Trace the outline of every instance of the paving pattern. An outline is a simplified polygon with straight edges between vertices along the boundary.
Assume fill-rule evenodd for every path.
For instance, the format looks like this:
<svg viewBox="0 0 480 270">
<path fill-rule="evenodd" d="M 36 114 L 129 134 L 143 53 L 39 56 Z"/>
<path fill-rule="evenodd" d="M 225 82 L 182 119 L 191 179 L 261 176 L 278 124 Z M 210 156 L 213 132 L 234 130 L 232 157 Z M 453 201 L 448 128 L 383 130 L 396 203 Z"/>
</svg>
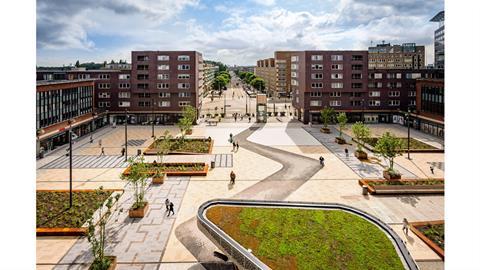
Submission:
<svg viewBox="0 0 480 270">
<path fill-rule="evenodd" d="M 142 139 L 130 139 L 132 140 L 128 140 L 127 143 L 128 146 L 141 146 L 148 140 Z M 122 146 L 125 146 L 125 144 L 122 144 Z"/>
<path fill-rule="evenodd" d="M 303 128 L 314 137 L 333 153 L 356 173 L 363 178 L 383 178 L 383 166 L 377 163 L 363 162 L 358 159 L 354 156 L 354 152 L 356 147 L 348 144 L 342 145 L 337 144 L 335 141 L 336 131 L 329 134 L 320 132 L 320 128 L 308 127 Z M 395 163 L 395 169 L 399 171 L 405 178 L 418 178 L 417 176 L 408 170 L 401 166 Z M 348 135 L 344 135 L 344 137 L 347 141 L 351 141 L 351 139 Z M 373 153 L 365 149 L 369 156 L 373 156 Z M 349 154 L 348 157 L 345 153 L 345 149 L 348 149 Z"/>
<path fill-rule="evenodd" d="M 81 155 L 75 156 L 75 154 L 72 158 L 72 164 L 73 168 L 77 169 L 82 168 L 123 168 L 128 166 L 128 162 L 125 162 L 125 157 L 118 155 Z M 65 169 L 69 168 L 69 157 L 65 156 L 62 156 L 40 167 L 40 169 Z"/>
<path fill-rule="evenodd" d="M 215 161 L 215 165 L 217 168 L 228 167 L 233 167 L 233 155 L 231 154 L 215 154 L 213 158 L 211 159 Z"/>
<path fill-rule="evenodd" d="M 175 215 L 168 217 L 164 203 L 167 197 L 172 202 L 177 213 L 184 195 L 190 179 L 189 177 L 170 177 L 161 185 L 150 185 L 146 193 L 146 199 L 149 203 L 149 209 L 145 217 L 141 219 L 133 219 L 128 217 L 128 210 L 133 202 L 133 189 L 127 186 L 125 192 L 120 198 L 118 207 L 123 210 L 116 212 L 115 220 L 112 218 L 107 226 L 107 232 L 110 238 L 106 253 L 117 255 L 117 261 L 121 264 L 126 264 L 121 269 L 133 269 L 127 265 L 139 263 L 143 266 L 150 265 L 154 267 L 149 269 L 157 269 L 164 251 L 171 229 L 176 217 Z M 93 259 L 90 249 L 90 245 L 85 237 L 81 237 L 63 257 L 54 269 L 87 269 Z M 73 264 L 72 268 L 68 264 Z"/>
<path fill-rule="evenodd" d="M 445 170 L 445 167 L 444 162 L 428 162 L 428 164 L 432 165 L 432 166 L 437 168 L 443 171 Z"/>
</svg>

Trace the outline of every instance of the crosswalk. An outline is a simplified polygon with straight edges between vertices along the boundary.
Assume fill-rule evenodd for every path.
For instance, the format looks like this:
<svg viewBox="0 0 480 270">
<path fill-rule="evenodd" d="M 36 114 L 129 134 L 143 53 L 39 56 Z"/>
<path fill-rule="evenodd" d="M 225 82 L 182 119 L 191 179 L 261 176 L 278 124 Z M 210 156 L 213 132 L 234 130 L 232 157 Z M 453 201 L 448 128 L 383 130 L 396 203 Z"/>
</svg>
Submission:
<svg viewBox="0 0 480 270">
<path fill-rule="evenodd" d="M 218 167 L 233 167 L 233 155 L 231 154 L 215 154 L 214 156 L 215 166 Z"/>
<path fill-rule="evenodd" d="M 127 144 L 129 145 L 127 146 L 141 146 L 147 141 L 144 139 L 130 139 L 132 140 L 128 140 Z M 123 146 L 125 145 L 124 143 Z"/>
<path fill-rule="evenodd" d="M 101 155 L 80 155 L 72 157 L 72 167 L 77 169 L 80 168 L 123 168 L 128 166 L 128 162 L 125 162 L 125 157 L 117 155 L 113 156 Z M 69 157 L 65 156 L 62 156 L 44 165 L 39 169 L 64 169 L 69 168 Z"/>
</svg>

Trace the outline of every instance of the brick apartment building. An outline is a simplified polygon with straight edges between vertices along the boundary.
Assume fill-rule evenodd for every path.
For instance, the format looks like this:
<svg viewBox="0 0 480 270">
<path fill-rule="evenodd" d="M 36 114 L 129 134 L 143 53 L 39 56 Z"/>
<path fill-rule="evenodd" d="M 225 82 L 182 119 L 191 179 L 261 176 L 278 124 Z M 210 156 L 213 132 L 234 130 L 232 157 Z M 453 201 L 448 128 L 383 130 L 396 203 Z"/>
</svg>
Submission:
<svg viewBox="0 0 480 270">
<path fill-rule="evenodd" d="M 292 55 L 298 54 L 300 52 L 290 51 L 274 51 L 274 57 L 276 72 L 276 89 L 275 94 L 278 96 L 291 96 L 292 87 L 291 82 L 291 59 Z"/>
<path fill-rule="evenodd" d="M 368 69 L 423 69 L 425 66 L 425 46 L 419 46 L 414 43 L 405 43 L 401 45 L 393 45 L 388 44 L 378 44 L 377 46 L 368 48 Z"/>
<path fill-rule="evenodd" d="M 266 59 L 258 60 L 254 72 L 256 76 L 261 78 L 264 79 L 265 83 L 265 89 L 261 89 L 270 96 L 276 95 L 276 74 L 275 59 L 273 58 L 270 58 Z"/>
</svg>

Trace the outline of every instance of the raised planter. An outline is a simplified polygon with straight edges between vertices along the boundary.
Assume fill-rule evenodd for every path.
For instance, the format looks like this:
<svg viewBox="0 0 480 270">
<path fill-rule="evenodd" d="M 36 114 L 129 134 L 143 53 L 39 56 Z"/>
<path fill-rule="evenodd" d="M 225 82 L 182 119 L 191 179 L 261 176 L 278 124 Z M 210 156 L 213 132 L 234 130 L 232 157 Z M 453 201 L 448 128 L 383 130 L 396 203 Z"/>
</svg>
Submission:
<svg viewBox="0 0 480 270">
<path fill-rule="evenodd" d="M 193 130 L 192 129 L 188 129 L 188 131 L 187 129 L 185 134 L 187 135 L 191 135 L 193 132 Z"/>
<path fill-rule="evenodd" d="M 211 154 L 212 152 L 214 141 L 213 139 L 208 140 L 207 138 L 185 138 L 186 141 L 204 141 L 208 143 L 208 150 L 206 153 L 202 152 L 194 152 L 174 151 L 169 151 L 168 155 L 194 155 Z M 157 155 L 158 151 L 155 147 L 155 142 L 154 142 L 142 153 L 145 155 Z M 179 139 L 172 139 L 172 141 L 177 140 Z"/>
<path fill-rule="evenodd" d="M 395 173 L 393 174 L 387 170 L 384 170 L 383 173 L 384 178 L 388 180 L 397 180 L 401 179 L 401 174 L 399 173 Z"/>
<path fill-rule="evenodd" d="M 368 159 L 368 154 L 366 152 L 358 150 L 357 149 L 354 153 L 355 157 L 356 157 L 361 160 L 365 160 Z"/>
<path fill-rule="evenodd" d="M 322 127 L 321 126 L 320 130 L 322 133 L 326 133 L 327 134 L 331 133 L 331 130 L 327 127 L 328 128 Z"/>
<path fill-rule="evenodd" d="M 208 172 L 208 165 L 204 163 L 164 163 L 161 165 L 165 168 L 161 171 L 167 174 L 170 176 L 206 176 Z M 202 170 L 191 170 L 193 169 L 187 170 L 175 170 L 168 167 L 179 166 L 191 167 L 195 166 L 196 165 L 202 166 Z M 149 170 L 149 171 L 145 173 L 150 177 L 151 177 L 157 172 L 154 170 Z M 128 167 L 123 173 L 124 175 L 128 175 L 130 172 L 130 167 Z M 148 163 L 148 166 L 152 166 L 153 163 Z"/>
<path fill-rule="evenodd" d="M 117 257 L 115 256 L 106 256 L 104 257 L 110 260 L 110 264 L 107 270 L 115 270 L 115 269 L 117 265 Z M 93 269 L 91 265 L 89 268 L 89 270 L 92 270 Z"/>
<path fill-rule="evenodd" d="M 132 218 L 143 218 L 148 210 L 149 207 L 148 202 L 145 202 L 145 205 L 143 207 L 135 209 L 129 209 L 129 217 Z"/>
<path fill-rule="evenodd" d="M 167 179 L 167 175 L 165 173 L 161 176 L 153 176 L 152 179 L 152 184 L 163 184 L 166 179 Z"/>
<path fill-rule="evenodd" d="M 411 231 L 414 233 L 423 241 L 438 255 L 444 260 L 444 250 L 428 237 L 419 230 L 419 228 L 423 226 L 434 225 L 440 225 L 444 224 L 444 220 L 436 220 L 434 221 L 414 222 L 409 223 Z"/>
<path fill-rule="evenodd" d="M 419 149 L 411 148 L 410 151 L 410 153 L 444 153 L 444 149 L 437 149 L 439 148 L 431 149 Z M 362 142 L 364 147 L 368 150 L 372 152 L 376 152 L 375 149 L 375 147 L 370 144 L 366 142 Z M 406 147 L 405 149 L 401 149 L 402 152 L 407 152 L 407 151 Z M 359 141 L 354 138 L 352 138 L 352 140 L 358 143 L 358 142 Z"/>
<path fill-rule="evenodd" d="M 444 194 L 444 179 L 406 179 L 389 181 L 385 180 L 373 180 L 361 179 L 358 184 L 363 187 L 364 185 L 367 186 L 367 189 L 370 194 L 381 195 L 391 195 L 414 194 Z M 440 183 L 428 184 L 426 183 L 430 181 L 435 181 Z"/>
<path fill-rule="evenodd" d="M 335 142 L 339 144 L 345 144 L 346 142 L 347 141 L 343 138 L 339 137 L 335 137 Z"/>
</svg>

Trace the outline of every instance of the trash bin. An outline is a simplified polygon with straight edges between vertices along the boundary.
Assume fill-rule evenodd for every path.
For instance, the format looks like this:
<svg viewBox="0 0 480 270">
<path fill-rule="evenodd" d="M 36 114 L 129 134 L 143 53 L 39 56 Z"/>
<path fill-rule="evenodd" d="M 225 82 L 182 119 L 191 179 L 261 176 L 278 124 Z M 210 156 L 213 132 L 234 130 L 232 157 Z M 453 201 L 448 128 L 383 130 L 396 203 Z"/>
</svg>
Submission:
<svg viewBox="0 0 480 270">
<path fill-rule="evenodd" d="M 215 168 L 215 161 L 211 161 L 211 167 L 210 165 L 211 169 L 213 169 Z"/>
<path fill-rule="evenodd" d="M 368 189 L 367 185 L 363 185 L 362 188 L 362 195 L 368 195 Z"/>
<path fill-rule="evenodd" d="M 141 149 L 137 149 L 137 156 L 140 156 L 142 153 Z"/>
</svg>

